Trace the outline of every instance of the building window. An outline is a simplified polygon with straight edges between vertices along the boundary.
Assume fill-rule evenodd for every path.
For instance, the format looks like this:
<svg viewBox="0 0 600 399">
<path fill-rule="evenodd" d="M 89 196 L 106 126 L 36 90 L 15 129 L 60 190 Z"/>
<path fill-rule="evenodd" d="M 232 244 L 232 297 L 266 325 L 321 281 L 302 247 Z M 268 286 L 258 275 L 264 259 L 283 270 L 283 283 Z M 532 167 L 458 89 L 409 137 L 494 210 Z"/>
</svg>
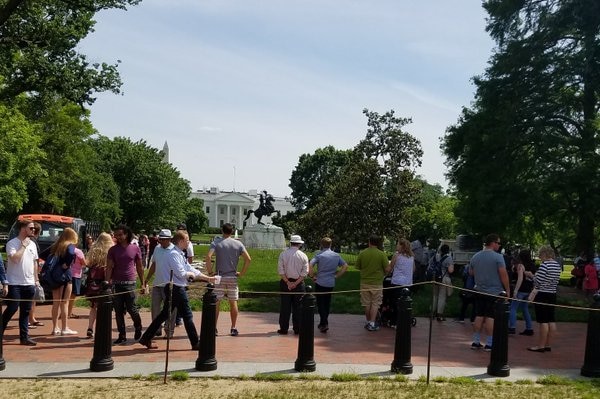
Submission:
<svg viewBox="0 0 600 399">
<path fill-rule="evenodd" d="M 236 208 L 232 208 L 231 213 L 232 215 L 236 215 Z"/>
<path fill-rule="evenodd" d="M 226 208 L 222 207 L 220 209 L 220 214 L 223 215 L 225 214 L 225 209 Z"/>
<path fill-rule="evenodd" d="M 210 213 L 210 208 L 208 205 L 206 208 L 206 212 L 207 214 Z"/>
</svg>

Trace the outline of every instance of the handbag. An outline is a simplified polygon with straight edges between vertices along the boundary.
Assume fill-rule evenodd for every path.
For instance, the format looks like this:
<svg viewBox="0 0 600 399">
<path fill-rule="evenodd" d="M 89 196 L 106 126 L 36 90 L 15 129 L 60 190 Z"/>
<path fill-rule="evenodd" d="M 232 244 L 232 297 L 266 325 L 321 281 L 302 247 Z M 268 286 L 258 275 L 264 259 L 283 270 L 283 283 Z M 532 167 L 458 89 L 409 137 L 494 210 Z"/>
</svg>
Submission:
<svg viewBox="0 0 600 399">
<path fill-rule="evenodd" d="M 43 287 L 39 285 L 36 285 L 35 288 L 34 292 L 34 296 L 33 298 L 36 303 L 44 303 L 46 299 L 45 300 L 45 295 Z"/>
</svg>

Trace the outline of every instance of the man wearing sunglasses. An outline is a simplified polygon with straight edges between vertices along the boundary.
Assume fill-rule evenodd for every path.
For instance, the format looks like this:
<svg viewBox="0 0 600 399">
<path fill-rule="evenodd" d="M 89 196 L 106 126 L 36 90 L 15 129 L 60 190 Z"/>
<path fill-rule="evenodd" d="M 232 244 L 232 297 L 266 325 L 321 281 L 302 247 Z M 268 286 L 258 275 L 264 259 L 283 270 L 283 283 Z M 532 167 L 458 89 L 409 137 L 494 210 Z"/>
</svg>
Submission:
<svg viewBox="0 0 600 399">
<path fill-rule="evenodd" d="M 21 345 L 35 346 L 36 342 L 29 337 L 28 321 L 36 285 L 39 285 L 37 270 L 37 265 L 38 253 L 36 245 L 32 239 L 34 235 L 34 222 L 29 220 L 18 221 L 19 235 L 6 243 L 6 250 L 8 258 L 6 269 L 6 278 L 9 284 L 7 297 L 12 300 L 7 302 L 7 306 L 3 314 L 2 332 L 6 329 L 8 323 L 17 310 L 20 309 L 19 320 L 19 336 Z"/>
</svg>

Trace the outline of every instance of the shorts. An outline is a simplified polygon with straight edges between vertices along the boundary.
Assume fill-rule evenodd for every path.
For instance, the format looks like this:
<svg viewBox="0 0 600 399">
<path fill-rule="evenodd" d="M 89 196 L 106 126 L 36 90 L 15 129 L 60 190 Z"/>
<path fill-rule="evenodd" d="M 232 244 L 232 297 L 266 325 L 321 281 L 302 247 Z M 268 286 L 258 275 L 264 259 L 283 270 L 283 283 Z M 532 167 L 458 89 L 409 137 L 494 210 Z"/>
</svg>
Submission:
<svg viewBox="0 0 600 399">
<path fill-rule="evenodd" d="M 538 292 L 533 300 L 537 303 L 534 305 L 535 311 L 536 321 L 539 323 L 548 323 L 555 322 L 555 306 L 550 306 L 556 304 L 556 293 Z"/>
<path fill-rule="evenodd" d="M 72 278 L 72 295 L 77 296 L 81 296 L 81 278 L 73 277 Z"/>
<path fill-rule="evenodd" d="M 494 318 L 495 312 L 495 305 L 497 298 L 494 296 L 477 293 L 475 297 L 474 303 L 476 315 L 478 317 Z"/>
<path fill-rule="evenodd" d="M 361 306 L 366 307 L 371 307 L 375 306 L 377 307 L 381 306 L 383 298 L 383 289 L 382 285 L 372 284 L 361 284 L 360 287 L 361 290 L 360 295 Z"/>
<path fill-rule="evenodd" d="M 215 285 L 215 293 L 217 297 L 217 300 L 221 300 L 225 297 L 231 301 L 237 301 L 239 296 L 239 290 L 237 281 L 237 277 L 222 277 L 220 284 Z"/>
</svg>

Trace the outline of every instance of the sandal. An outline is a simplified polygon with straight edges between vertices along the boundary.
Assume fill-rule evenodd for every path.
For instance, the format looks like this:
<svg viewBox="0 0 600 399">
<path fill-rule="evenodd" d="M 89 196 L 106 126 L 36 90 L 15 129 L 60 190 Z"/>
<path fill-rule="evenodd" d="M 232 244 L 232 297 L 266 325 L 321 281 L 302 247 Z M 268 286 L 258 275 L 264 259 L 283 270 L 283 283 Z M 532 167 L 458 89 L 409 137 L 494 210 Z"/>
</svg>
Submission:
<svg viewBox="0 0 600 399">
<path fill-rule="evenodd" d="M 90 328 L 88 328 L 86 334 L 88 338 L 92 338 L 94 334 L 93 330 Z"/>
<path fill-rule="evenodd" d="M 530 351 L 534 352 L 538 352 L 542 353 L 546 351 L 545 347 L 528 347 L 527 350 Z"/>
<path fill-rule="evenodd" d="M 34 322 L 30 324 L 33 326 L 44 326 L 44 323 L 39 321 L 34 321 Z"/>
<path fill-rule="evenodd" d="M 79 316 L 75 314 L 71 314 L 69 317 L 69 318 L 74 319 L 78 319 L 79 317 Z"/>
</svg>

